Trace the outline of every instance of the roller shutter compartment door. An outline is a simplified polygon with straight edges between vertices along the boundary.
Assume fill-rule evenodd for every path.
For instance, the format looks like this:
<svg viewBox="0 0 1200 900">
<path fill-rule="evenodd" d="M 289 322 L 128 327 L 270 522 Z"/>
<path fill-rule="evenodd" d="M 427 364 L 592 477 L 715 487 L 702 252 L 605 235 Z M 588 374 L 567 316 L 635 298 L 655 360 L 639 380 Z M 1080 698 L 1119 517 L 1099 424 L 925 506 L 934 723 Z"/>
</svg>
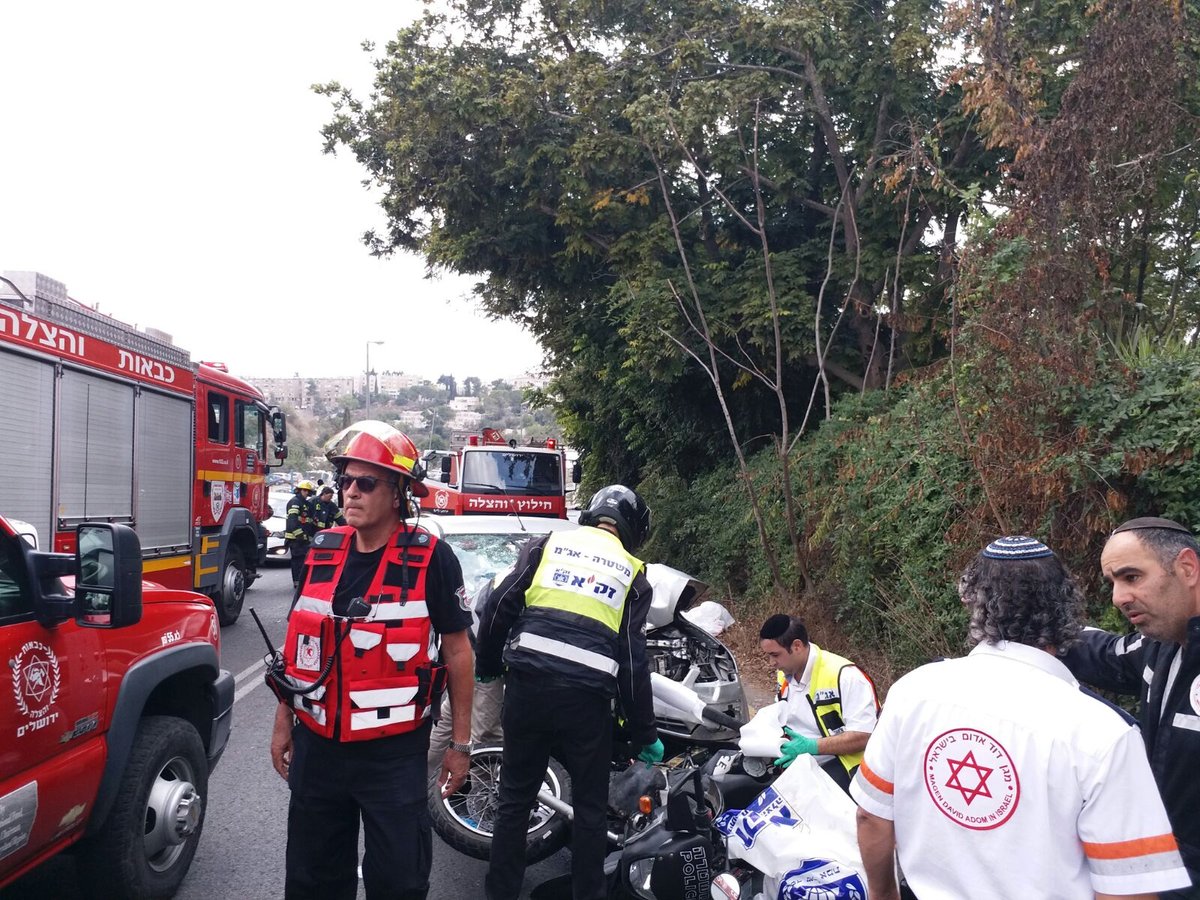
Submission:
<svg viewBox="0 0 1200 900">
<path fill-rule="evenodd" d="M 6 352 L 0 352 L 0 462 L 3 466 L 5 489 L 0 505 L 0 514 L 27 522 L 38 530 L 40 549 L 47 550 L 53 547 L 52 516 L 53 410 L 54 364 Z"/>
<path fill-rule="evenodd" d="M 61 382 L 58 515 L 68 528 L 82 521 L 99 518 L 129 522 L 132 518 L 134 388 L 129 385 L 66 369 Z"/>
<path fill-rule="evenodd" d="M 193 437 L 193 408 L 190 401 L 144 390 L 138 400 L 136 465 L 137 479 L 137 529 L 144 550 L 187 545 L 189 541 L 193 479 L 192 457 Z"/>
</svg>

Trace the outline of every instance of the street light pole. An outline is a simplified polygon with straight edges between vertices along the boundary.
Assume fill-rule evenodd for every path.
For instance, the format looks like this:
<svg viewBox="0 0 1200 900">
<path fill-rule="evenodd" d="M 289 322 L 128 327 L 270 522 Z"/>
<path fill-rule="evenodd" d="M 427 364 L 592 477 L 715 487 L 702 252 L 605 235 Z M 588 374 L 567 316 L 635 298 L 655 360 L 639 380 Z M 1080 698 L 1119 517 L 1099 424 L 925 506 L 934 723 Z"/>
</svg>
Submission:
<svg viewBox="0 0 1200 900">
<path fill-rule="evenodd" d="M 370 346 L 373 344 L 382 345 L 385 341 L 366 341 L 366 379 L 365 386 L 366 400 L 365 407 L 366 419 L 371 419 L 370 409 L 371 391 L 370 376 L 371 378 L 370 357 Z"/>
</svg>

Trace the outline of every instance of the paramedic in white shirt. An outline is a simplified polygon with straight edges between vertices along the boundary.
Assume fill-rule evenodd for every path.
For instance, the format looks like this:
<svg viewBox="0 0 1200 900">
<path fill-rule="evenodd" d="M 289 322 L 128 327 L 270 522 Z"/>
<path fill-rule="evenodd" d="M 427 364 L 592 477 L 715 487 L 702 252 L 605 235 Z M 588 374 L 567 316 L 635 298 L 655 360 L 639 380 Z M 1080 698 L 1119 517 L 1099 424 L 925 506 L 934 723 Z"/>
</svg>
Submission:
<svg viewBox="0 0 1200 900">
<path fill-rule="evenodd" d="M 1117 710 L 1083 691 L 1054 653 L 1078 639 L 1083 598 L 1079 587 L 1055 555 L 1042 542 L 1023 536 L 995 540 L 973 560 L 960 581 L 959 592 L 970 613 L 969 635 L 974 648 L 967 657 L 931 663 L 906 675 L 893 686 L 850 793 L 858 803 L 859 842 L 872 900 L 899 900 L 893 855 L 919 900 L 1005 900 L 1032 897 L 1084 900 L 1117 897 L 1151 898 L 1190 883 L 1137 731 Z"/>
<path fill-rule="evenodd" d="M 779 671 L 778 696 L 786 705 L 786 717 L 781 723 L 787 736 L 776 764 L 786 767 L 800 755 L 809 753 L 845 791 L 862 758 L 862 753 L 875 726 L 879 708 L 873 683 L 856 664 L 810 642 L 805 625 L 800 619 L 782 613 L 768 618 L 760 630 L 760 647 Z"/>
</svg>

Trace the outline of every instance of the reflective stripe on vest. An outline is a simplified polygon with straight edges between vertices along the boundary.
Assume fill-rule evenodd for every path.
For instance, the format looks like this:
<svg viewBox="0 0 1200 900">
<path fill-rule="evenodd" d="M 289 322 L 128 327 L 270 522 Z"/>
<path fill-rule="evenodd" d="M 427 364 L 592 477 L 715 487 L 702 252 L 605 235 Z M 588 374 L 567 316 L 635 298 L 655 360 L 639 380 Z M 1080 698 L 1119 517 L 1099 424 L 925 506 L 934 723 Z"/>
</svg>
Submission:
<svg viewBox="0 0 1200 900">
<path fill-rule="evenodd" d="M 845 728 L 840 695 L 839 677 L 842 669 L 855 666 L 849 660 L 831 653 L 819 647 L 814 661 L 809 684 L 808 697 L 818 728 L 824 736 L 839 733 Z M 863 752 L 837 757 L 848 773 L 862 762 Z M 832 732 L 827 722 L 823 717 L 833 713 L 842 724 Z"/>
<path fill-rule="evenodd" d="M 541 559 L 525 597 L 525 607 L 563 610 L 598 622 L 614 634 L 619 630 L 625 601 L 635 577 L 645 564 L 625 551 L 618 537 L 601 529 L 585 527 L 571 532 L 552 533 L 544 546 Z"/>
<path fill-rule="evenodd" d="M 615 677 L 618 672 L 618 666 L 616 662 L 602 654 L 580 648 L 564 642 L 525 632 L 515 637 L 511 645 L 514 649 L 525 649 L 572 661 Z"/>
<path fill-rule="evenodd" d="M 286 676 L 295 687 L 310 687 L 337 652 L 325 684 L 311 694 L 294 696 L 293 703 L 298 719 L 319 735 L 344 741 L 366 740 L 415 730 L 432 712 L 431 688 L 439 643 L 429 620 L 425 594 L 426 577 L 436 538 L 409 525 L 392 534 L 364 595 L 372 610 L 365 620 L 348 621 L 333 618 L 333 598 L 347 562 L 355 530 L 345 526 L 318 533 L 307 559 L 302 591 L 290 615 L 283 651 Z M 389 578 L 401 580 L 403 584 L 390 584 Z"/>
</svg>

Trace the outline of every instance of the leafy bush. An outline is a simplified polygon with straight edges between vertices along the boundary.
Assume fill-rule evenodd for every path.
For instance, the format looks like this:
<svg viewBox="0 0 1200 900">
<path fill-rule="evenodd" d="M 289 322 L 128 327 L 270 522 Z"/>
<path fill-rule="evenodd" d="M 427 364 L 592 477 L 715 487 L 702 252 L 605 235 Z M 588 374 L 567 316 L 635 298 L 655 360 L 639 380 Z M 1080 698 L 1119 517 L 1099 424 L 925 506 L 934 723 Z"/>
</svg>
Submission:
<svg viewBox="0 0 1200 900">
<path fill-rule="evenodd" d="M 956 592 L 957 577 L 974 553 L 998 535 L 967 440 L 1005 444 L 1006 434 L 978 434 L 987 417 L 987 393 L 977 384 L 964 387 L 957 412 L 948 368 L 891 390 L 842 399 L 830 420 L 799 444 L 792 463 L 815 584 L 801 605 L 840 625 L 851 656 L 881 652 L 897 672 L 932 658 L 962 653 L 965 616 Z M 1132 370 L 1115 357 L 1098 357 L 1091 386 L 1058 385 L 1049 408 L 1025 410 L 1023 427 L 1056 448 L 1031 460 L 1019 479 L 989 473 L 996 502 L 1011 514 L 1010 529 L 1047 539 L 1079 577 L 1091 599 L 1091 617 L 1107 628 L 1124 626 L 1099 578 L 1099 554 L 1110 528 L 1134 515 L 1166 515 L 1192 526 L 1200 525 L 1200 416 L 1200 350 L 1178 350 L 1140 360 Z M 736 598 L 744 617 L 777 607 L 747 501 L 730 462 L 691 482 L 657 471 L 640 485 L 654 509 L 656 528 L 644 556 L 674 563 Z M 789 558 L 778 494 L 779 474 L 773 451 L 762 451 L 751 460 L 751 474 L 764 502 L 779 559 Z M 959 385 L 971 368 L 969 361 L 959 368 Z M 1061 482 L 1065 489 L 1036 488 Z"/>
</svg>

